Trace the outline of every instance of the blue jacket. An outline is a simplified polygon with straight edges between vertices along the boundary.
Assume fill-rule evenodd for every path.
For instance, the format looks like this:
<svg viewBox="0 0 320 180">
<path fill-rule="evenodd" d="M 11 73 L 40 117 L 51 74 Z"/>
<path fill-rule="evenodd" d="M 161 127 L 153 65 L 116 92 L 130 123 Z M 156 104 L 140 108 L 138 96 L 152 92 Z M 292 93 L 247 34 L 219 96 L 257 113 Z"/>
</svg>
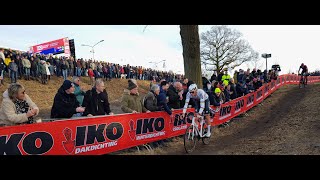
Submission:
<svg viewBox="0 0 320 180">
<path fill-rule="evenodd" d="M 157 105 L 160 106 L 170 115 L 172 114 L 172 112 L 168 106 L 166 100 L 166 93 L 168 93 L 161 88 L 163 87 L 160 87 L 160 92 L 158 96 L 157 97 Z"/>
</svg>

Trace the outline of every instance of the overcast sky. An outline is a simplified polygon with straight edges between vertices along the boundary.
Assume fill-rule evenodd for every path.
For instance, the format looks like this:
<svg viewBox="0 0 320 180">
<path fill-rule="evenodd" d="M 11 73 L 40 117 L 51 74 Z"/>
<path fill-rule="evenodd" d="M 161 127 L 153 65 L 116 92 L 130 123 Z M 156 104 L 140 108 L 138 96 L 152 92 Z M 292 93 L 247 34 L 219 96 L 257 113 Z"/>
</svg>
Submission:
<svg viewBox="0 0 320 180">
<path fill-rule="evenodd" d="M 172 70 L 179 73 L 183 72 L 183 61 L 181 40 L 178 25 L 151 25 L 146 28 L 144 32 L 145 25 L 120 25 L 114 26 L 108 25 L 90 26 L 70 26 L 63 26 L 43 25 L 39 26 L 23 25 L 0 25 L 0 31 L 1 35 L 0 42 L 0 47 L 9 47 L 13 49 L 28 50 L 30 46 L 65 37 L 75 40 L 76 57 L 88 59 L 93 57 L 89 47 L 81 46 L 81 44 L 93 45 L 102 39 L 105 41 L 95 46 L 95 59 L 97 59 L 122 64 L 141 65 L 145 67 L 150 67 L 155 68 L 155 63 L 148 62 L 159 62 L 166 59 L 166 68 L 163 68 L 163 63 L 158 63 L 158 70 Z M 266 64 L 265 59 L 261 58 L 261 54 L 266 53 L 272 54 L 272 57 L 268 59 L 268 69 L 270 69 L 271 65 L 276 63 L 280 64 L 283 73 L 288 73 L 290 70 L 296 72 L 300 64 L 303 62 L 308 65 L 310 72 L 320 68 L 320 64 L 317 58 L 319 53 L 320 31 L 320 26 L 302 25 L 304 26 L 281 26 L 277 25 L 273 26 L 254 25 L 250 26 L 240 25 L 228 27 L 238 29 L 243 35 L 243 38 L 247 40 L 250 44 L 260 55 L 260 68 L 265 69 Z M 210 29 L 210 25 L 203 26 L 199 25 L 200 34 Z M 252 67 L 250 64 L 243 64 L 240 68 L 248 69 L 248 65 Z"/>
</svg>

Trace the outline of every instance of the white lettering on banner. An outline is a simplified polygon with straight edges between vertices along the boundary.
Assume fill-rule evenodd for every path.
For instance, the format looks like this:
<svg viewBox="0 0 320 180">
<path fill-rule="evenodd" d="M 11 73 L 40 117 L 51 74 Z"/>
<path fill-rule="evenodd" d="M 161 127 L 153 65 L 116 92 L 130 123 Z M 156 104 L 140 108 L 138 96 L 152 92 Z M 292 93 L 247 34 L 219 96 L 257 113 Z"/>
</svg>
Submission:
<svg viewBox="0 0 320 180">
<path fill-rule="evenodd" d="M 83 147 L 76 148 L 75 153 L 76 154 L 86 152 L 97 150 L 106 148 L 110 147 L 115 146 L 117 145 L 117 141 L 111 141 L 113 142 L 101 143 L 103 144 L 94 145 Z"/>
<path fill-rule="evenodd" d="M 253 102 L 250 103 L 245 106 L 248 107 L 254 104 L 253 103 Z"/>
<path fill-rule="evenodd" d="M 242 110 L 241 109 L 241 108 L 237 110 L 234 112 L 237 113 Z"/>
<path fill-rule="evenodd" d="M 164 136 L 165 135 L 165 131 L 160 131 L 162 132 L 158 132 L 149 134 L 141 135 L 136 137 L 136 140 L 140 140 L 145 139 L 152 138 L 160 136 Z"/>
<path fill-rule="evenodd" d="M 231 112 L 230 114 L 220 117 L 219 116 L 219 120 L 222 120 L 230 116 L 231 116 Z"/>
<path fill-rule="evenodd" d="M 58 45 L 58 42 L 53 42 L 55 43 L 51 43 L 50 46 L 50 47 L 54 47 Z"/>
<path fill-rule="evenodd" d="M 181 129 L 187 129 L 187 125 L 184 125 L 179 127 L 175 127 L 174 126 L 173 131 L 183 130 Z"/>
<path fill-rule="evenodd" d="M 255 100 L 258 101 L 264 97 L 262 96 L 257 99 Z"/>
</svg>

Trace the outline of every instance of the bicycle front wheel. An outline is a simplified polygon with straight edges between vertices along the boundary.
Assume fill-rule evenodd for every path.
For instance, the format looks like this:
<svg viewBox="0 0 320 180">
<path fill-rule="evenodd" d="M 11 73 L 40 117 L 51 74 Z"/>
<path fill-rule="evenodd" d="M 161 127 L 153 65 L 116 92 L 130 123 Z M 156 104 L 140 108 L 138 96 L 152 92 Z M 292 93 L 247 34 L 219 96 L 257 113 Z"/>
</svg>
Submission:
<svg viewBox="0 0 320 180">
<path fill-rule="evenodd" d="M 184 135 L 184 147 L 186 152 L 189 153 L 193 152 L 195 150 L 196 144 L 196 140 L 197 138 L 195 133 L 196 129 L 195 130 L 193 125 L 190 125 L 186 130 L 185 134 Z"/>
</svg>

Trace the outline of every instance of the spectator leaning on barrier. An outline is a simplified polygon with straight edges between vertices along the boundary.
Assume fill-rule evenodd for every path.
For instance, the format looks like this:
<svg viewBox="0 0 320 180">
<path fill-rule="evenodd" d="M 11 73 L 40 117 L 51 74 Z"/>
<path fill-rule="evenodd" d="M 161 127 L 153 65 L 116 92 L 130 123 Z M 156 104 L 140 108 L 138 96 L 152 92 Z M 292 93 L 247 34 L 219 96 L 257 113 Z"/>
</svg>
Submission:
<svg viewBox="0 0 320 180">
<path fill-rule="evenodd" d="M 248 94 L 248 90 L 247 90 L 246 86 L 243 81 L 239 81 L 237 85 L 236 86 L 237 97 L 240 97 L 245 95 Z"/>
<path fill-rule="evenodd" d="M 237 98 L 238 97 L 237 94 L 236 87 L 234 83 L 234 79 L 232 78 L 231 78 L 229 83 L 230 89 L 230 99 L 232 100 Z"/>
<path fill-rule="evenodd" d="M 108 99 L 108 95 L 105 89 L 104 83 L 101 79 L 97 79 L 95 83 L 95 85 L 92 89 L 87 91 L 84 97 L 83 104 L 82 106 L 85 107 L 85 112 L 84 110 L 83 116 L 88 116 L 107 115 L 113 115 L 113 114 L 110 109 L 110 105 Z"/>
<path fill-rule="evenodd" d="M 225 102 L 229 102 L 230 100 L 230 86 L 227 80 L 225 80 L 223 81 L 224 87 L 223 93 L 225 97 Z"/>
<path fill-rule="evenodd" d="M 213 96 L 212 103 L 209 103 L 215 106 L 220 106 L 223 102 L 222 98 L 221 97 L 221 92 L 220 88 L 215 88 Z"/>
<path fill-rule="evenodd" d="M 73 76 L 73 81 L 75 89 L 74 94 L 76 97 L 77 101 L 78 101 L 80 106 L 82 106 L 83 101 L 85 93 L 84 89 L 80 87 L 80 77 L 76 76 Z"/>
<path fill-rule="evenodd" d="M 167 94 L 169 98 L 169 100 L 168 105 L 170 109 L 180 109 L 181 107 L 181 102 L 183 98 L 183 93 L 184 91 L 181 83 L 180 82 L 176 82 L 172 85 L 170 85 L 169 90 L 168 88 Z"/>
<path fill-rule="evenodd" d="M 24 123 L 29 124 L 33 123 L 33 118 L 39 114 L 39 109 L 37 106 L 30 98 L 25 92 L 25 88 L 21 85 L 17 83 L 12 83 L 9 87 L 3 94 L 3 99 L 0 111 L 0 126 L 7 125 L 12 125 Z"/>
<path fill-rule="evenodd" d="M 157 111 L 161 111 L 161 106 L 158 106 L 157 103 L 157 96 L 159 95 L 160 91 L 160 87 L 157 85 L 155 84 L 151 86 L 151 89 L 145 97 L 144 100 L 144 107 L 150 111 L 152 112 Z"/>
<path fill-rule="evenodd" d="M 167 98 L 167 91 L 169 87 L 169 83 L 165 80 L 161 82 L 160 87 L 160 92 L 157 98 L 158 107 L 159 106 L 161 106 L 170 116 L 172 113 L 172 112 L 167 103 L 169 102 L 169 98 Z"/>
<path fill-rule="evenodd" d="M 220 84 L 219 82 L 219 87 L 221 91 L 221 95 L 220 95 L 223 102 L 224 104 L 226 101 L 226 97 L 224 93 L 223 94 L 225 87 L 226 86 L 222 83 Z"/>
<path fill-rule="evenodd" d="M 253 81 L 252 85 L 253 84 L 254 91 L 258 90 L 261 86 L 260 85 L 260 79 L 258 83 L 258 79 L 256 78 L 254 78 Z"/>
<path fill-rule="evenodd" d="M 125 88 L 122 98 L 121 103 L 121 108 L 124 113 L 134 113 L 151 112 L 145 108 L 143 104 L 142 100 L 139 96 L 137 83 L 136 85 L 132 79 L 129 79 L 128 82 L 128 87 L 127 91 Z"/>
<path fill-rule="evenodd" d="M 256 91 L 255 90 L 253 86 L 253 82 L 251 81 L 249 80 L 251 79 L 246 79 L 246 86 L 248 90 L 249 93 Z"/>
<path fill-rule="evenodd" d="M 69 80 L 65 80 L 62 85 L 58 90 L 57 94 L 55 95 L 53 105 L 51 111 L 51 118 L 70 118 L 76 114 L 76 113 L 80 113 L 84 112 L 85 108 L 81 107 L 80 106 L 78 101 L 77 100 L 75 95 L 73 94 L 75 89 L 73 83 Z"/>
</svg>

